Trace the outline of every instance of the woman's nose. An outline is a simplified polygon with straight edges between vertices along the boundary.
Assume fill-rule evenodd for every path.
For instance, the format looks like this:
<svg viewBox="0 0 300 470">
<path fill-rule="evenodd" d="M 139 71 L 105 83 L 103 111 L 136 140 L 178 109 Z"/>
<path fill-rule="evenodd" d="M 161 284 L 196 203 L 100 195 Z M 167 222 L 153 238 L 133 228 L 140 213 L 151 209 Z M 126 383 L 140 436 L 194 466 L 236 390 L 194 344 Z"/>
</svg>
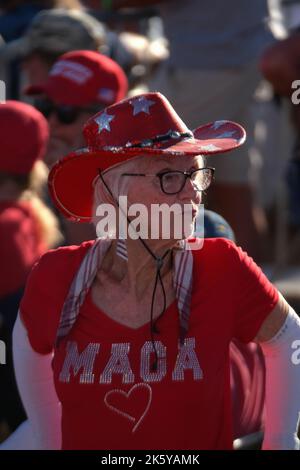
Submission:
<svg viewBox="0 0 300 470">
<path fill-rule="evenodd" d="M 180 194 L 183 197 L 197 202 L 201 200 L 201 191 L 199 191 L 197 187 L 190 177 L 187 177 L 185 183 L 185 184 Z"/>
</svg>

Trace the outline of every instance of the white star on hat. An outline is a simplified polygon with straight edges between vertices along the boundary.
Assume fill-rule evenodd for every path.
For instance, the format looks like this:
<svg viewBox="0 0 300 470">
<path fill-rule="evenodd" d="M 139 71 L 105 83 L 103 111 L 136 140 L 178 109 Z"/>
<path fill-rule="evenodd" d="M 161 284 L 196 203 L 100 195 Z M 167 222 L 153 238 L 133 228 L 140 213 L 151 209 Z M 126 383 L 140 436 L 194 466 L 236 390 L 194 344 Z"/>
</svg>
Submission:
<svg viewBox="0 0 300 470">
<path fill-rule="evenodd" d="M 98 132 L 99 134 L 102 130 L 106 130 L 109 132 L 111 131 L 110 124 L 110 123 L 114 118 L 115 117 L 114 115 L 110 115 L 105 112 L 99 116 L 95 118 L 95 122 L 99 125 Z"/>
<path fill-rule="evenodd" d="M 216 137 L 218 138 L 229 138 L 233 136 L 234 135 L 236 131 L 235 130 L 233 131 L 226 131 L 221 134 Z"/>
<path fill-rule="evenodd" d="M 220 147 L 216 146 L 213 144 L 210 144 L 206 145 L 201 145 L 200 149 L 203 150 L 213 151 L 216 150 L 220 150 Z"/>
<path fill-rule="evenodd" d="M 131 103 L 130 103 L 133 107 L 133 114 L 134 116 L 142 112 L 147 113 L 145 114 L 150 114 L 149 110 L 150 106 L 154 105 L 155 103 L 154 101 L 148 100 L 144 97 L 140 97 L 131 101 Z"/>
<path fill-rule="evenodd" d="M 219 121 L 215 121 L 211 126 L 212 129 L 216 130 L 228 121 L 224 120 L 217 120 Z"/>
</svg>

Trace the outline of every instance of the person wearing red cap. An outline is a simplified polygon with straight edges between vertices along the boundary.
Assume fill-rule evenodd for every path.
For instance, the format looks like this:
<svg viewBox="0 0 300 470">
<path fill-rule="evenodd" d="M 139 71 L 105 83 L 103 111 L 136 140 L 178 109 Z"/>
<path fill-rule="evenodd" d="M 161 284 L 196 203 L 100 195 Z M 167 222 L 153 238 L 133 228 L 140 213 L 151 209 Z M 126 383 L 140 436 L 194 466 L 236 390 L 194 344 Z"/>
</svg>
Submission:
<svg viewBox="0 0 300 470">
<path fill-rule="evenodd" d="M 111 59 L 95 51 L 81 50 L 63 54 L 54 64 L 50 71 L 46 82 L 28 87 L 25 91 L 29 95 L 36 97 L 34 105 L 48 120 L 50 135 L 45 158 L 46 163 L 50 168 L 62 155 L 85 145 L 82 134 L 82 127 L 86 120 L 97 111 L 122 99 L 126 96 L 128 85 L 126 75 L 118 64 Z M 95 236 L 94 230 L 91 226 L 70 224 L 66 221 L 61 221 L 67 244 L 76 244 Z"/>
<path fill-rule="evenodd" d="M 88 120 L 84 128 L 85 148 L 71 153 L 54 165 L 49 176 L 49 189 L 56 207 L 69 219 L 79 221 L 94 220 L 100 237 L 78 246 L 60 248 L 43 256 L 32 272 L 20 308 L 20 313 L 14 329 L 14 348 L 16 375 L 37 448 L 88 449 L 231 449 L 233 437 L 229 371 L 229 345 L 232 337 L 246 343 L 254 339 L 260 343 L 265 357 L 267 374 L 264 449 L 296 449 L 300 446 L 296 433 L 298 423 L 300 384 L 298 369 L 300 322 L 296 314 L 248 255 L 230 241 L 220 238 L 202 240 L 190 237 L 202 194 L 210 185 L 215 170 L 205 164 L 205 157 L 239 148 L 245 140 L 245 130 L 231 121 L 215 121 L 191 131 L 182 121 L 165 97 L 159 93 L 146 93 L 107 107 Z M 164 237 L 162 222 L 157 223 L 158 232 L 152 232 L 156 222 L 152 210 L 155 203 L 174 208 L 169 235 Z M 113 208 L 118 213 L 108 231 L 101 223 L 101 211 Z M 192 216 L 184 230 L 175 231 L 176 222 L 189 210 Z M 121 197 L 126 196 L 131 205 L 125 211 Z M 143 215 L 138 224 L 134 216 L 140 210 Z M 146 219 L 148 231 L 140 228 Z"/>
<path fill-rule="evenodd" d="M 36 85 L 29 86 L 25 91 L 27 95 L 35 96 L 39 95 L 34 102 L 35 107 L 40 110 L 48 120 L 50 132 L 49 142 L 45 159 L 46 163 L 50 167 L 63 155 L 84 145 L 82 134 L 82 127 L 86 120 L 97 111 L 118 101 L 125 98 L 128 86 L 125 74 L 119 65 L 111 59 L 95 51 L 81 50 L 66 53 L 60 56 L 51 68 L 46 82 Z"/>
<path fill-rule="evenodd" d="M 24 286 L 26 277 L 31 267 L 41 254 L 52 245 L 55 245 L 55 224 L 45 206 L 40 212 L 35 210 L 36 201 L 38 196 L 37 190 L 41 191 L 42 184 L 45 179 L 45 169 L 42 159 L 45 153 L 49 134 L 47 122 L 40 112 L 30 105 L 15 101 L 8 101 L 0 105 L 0 139 L 1 143 L 0 158 L 0 221 L 1 227 L 0 234 L 1 268 L 5 274 L 1 276 L 0 287 L 0 297 L 10 294 Z M 51 229 L 52 234 L 46 233 L 47 219 L 52 222 Z M 42 203 L 39 197 L 39 208 L 42 209 Z"/>
<path fill-rule="evenodd" d="M 50 248 L 56 246 L 60 236 L 58 231 L 56 218 L 44 204 L 37 191 L 41 190 L 45 182 L 47 174 L 46 168 L 41 161 L 44 155 L 49 134 L 46 120 L 37 110 L 30 105 L 14 101 L 8 101 L 0 105 L 0 139 L 1 143 L 0 158 L 0 301 L 0 319 L 1 331 L 6 338 L 8 353 L 8 363 L 6 367 L 1 369 L 1 388 L 0 421 L 5 419 L 11 431 L 15 429 L 23 416 L 16 394 L 10 353 L 11 337 L 12 328 L 17 314 L 18 306 L 29 272 L 33 265 L 42 254 Z"/>
</svg>

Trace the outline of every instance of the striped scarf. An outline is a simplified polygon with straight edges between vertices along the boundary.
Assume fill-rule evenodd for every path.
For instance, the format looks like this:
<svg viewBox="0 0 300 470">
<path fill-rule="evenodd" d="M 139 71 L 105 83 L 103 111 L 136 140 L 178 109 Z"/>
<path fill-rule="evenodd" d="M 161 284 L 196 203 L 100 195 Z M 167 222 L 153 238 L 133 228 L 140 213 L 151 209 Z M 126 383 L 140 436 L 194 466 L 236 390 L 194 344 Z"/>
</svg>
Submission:
<svg viewBox="0 0 300 470">
<path fill-rule="evenodd" d="M 75 323 L 86 296 L 94 280 L 98 270 L 107 251 L 111 244 L 111 239 L 95 239 L 95 241 L 86 254 L 72 282 L 66 299 L 63 306 L 56 339 L 56 345 L 69 333 Z M 184 339 L 188 331 L 189 323 L 192 285 L 193 259 L 192 252 L 188 248 L 188 243 L 183 241 L 179 249 L 174 250 L 174 264 L 173 283 L 176 296 L 180 322 L 180 329 L 179 334 L 180 344 L 184 344 Z M 119 240 L 117 244 L 117 254 L 122 258 L 127 260 L 127 254 L 125 240 Z"/>
</svg>

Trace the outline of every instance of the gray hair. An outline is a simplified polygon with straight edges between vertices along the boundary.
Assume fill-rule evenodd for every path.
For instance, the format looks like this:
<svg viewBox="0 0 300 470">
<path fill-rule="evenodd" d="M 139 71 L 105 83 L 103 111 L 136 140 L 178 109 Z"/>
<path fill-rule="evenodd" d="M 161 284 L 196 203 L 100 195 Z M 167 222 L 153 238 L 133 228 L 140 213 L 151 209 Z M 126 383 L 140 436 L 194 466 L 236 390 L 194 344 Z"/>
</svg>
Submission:
<svg viewBox="0 0 300 470">
<path fill-rule="evenodd" d="M 114 206 L 117 211 L 116 199 L 117 201 L 120 196 L 127 196 L 129 187 L 132 180 L 129 176 L 122 176 L 123 173 L 139 172 L 148 171 L 149 165 L 151 158 L 143 156 L 137 157 L 127 161 L 103 172 L 102 176 L 107 186 L 111 190 L 112 196 L 99 176 L 97 177 L 94 184 L 94 193 L 93 216 L 93 224 L 96 226 L 98 222 L 97 216 L 95 215 L 98 207 L 103 204 L 110 204 Z M 115 238 L 115 232 L 108 235 Z M 97 233 L 100 237 L 102 234 Z"/>
</svg>

